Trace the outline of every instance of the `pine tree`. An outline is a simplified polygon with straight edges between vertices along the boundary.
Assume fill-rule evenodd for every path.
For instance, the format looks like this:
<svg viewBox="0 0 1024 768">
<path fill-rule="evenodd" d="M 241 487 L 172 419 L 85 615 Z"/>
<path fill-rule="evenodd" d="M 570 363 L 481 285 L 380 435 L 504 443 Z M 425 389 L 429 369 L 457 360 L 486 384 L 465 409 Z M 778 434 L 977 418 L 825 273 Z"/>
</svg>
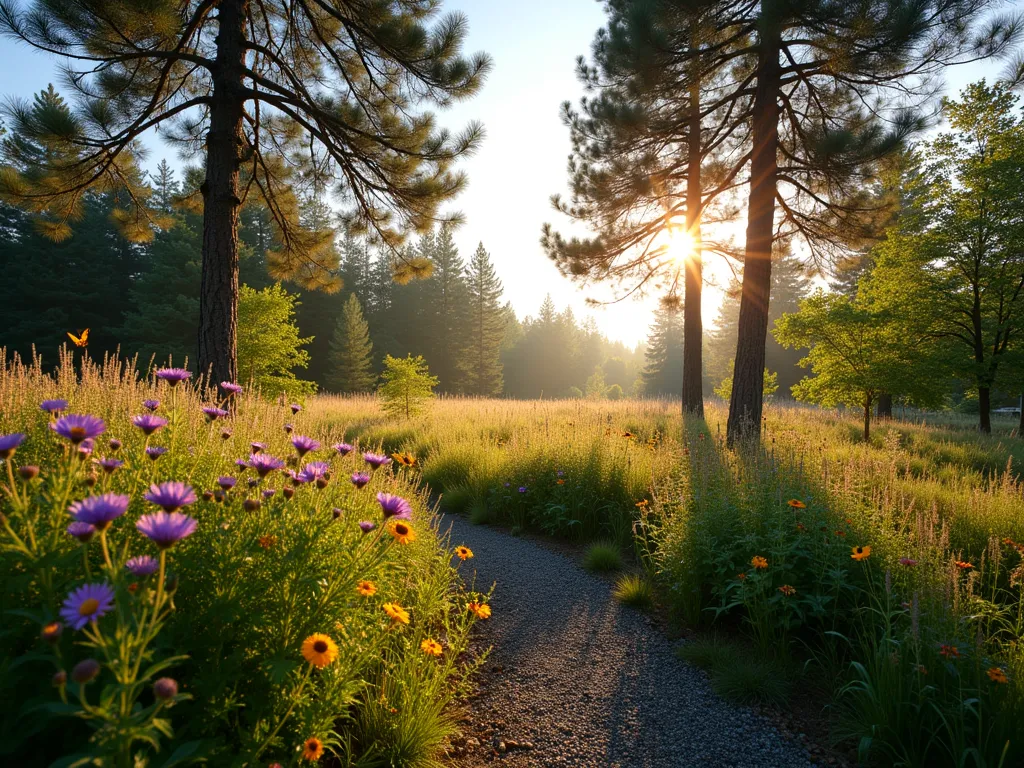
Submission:
<svg viewBox="0 0 1024 768">
<path fill-rule="evenodd" d="M 461 360 L 465 354 L 466 341 L 464 331 L 469 322 L 467 308 L 469 297 L 465 277 L 465 266 L 458 252 L 449 227 L 442 226 L 434 239 L 431 257 L 434 269 L 424 284 L 428 297 L 429 314 L 427 318 L 428 334 L 425 353 L 433 371 L 437 376 L 442 390 L 448 392 L 463 391 Z"/>
<path fill-rule="evenodd" d="M 330 386 L 333 391 L 344 393 L 365 392 L 372 390 L 375 379 L 372 369 L 372 344 L 370 340 L 369 328 L 363 316 L 361 306 L 355 293 L 349 295 L 342 312 L 338 318 L 330 344 L 330 370 L 328 380 Z"/>
<path fill-rule="evenodd" d="M 347 225 L 397 247 L 408 231 L 422 231 L 440 219 L 439 208 L 465 186 L 465 176 L 451 170 L 453 161 L 476 147 L 483 131 L 475 123 L 459 134 L 440 129 L 430 114 L 418 112 L 420 103 L 446 104 L 473 94 L 491 65 L 485 54 L 466 59 L 460 54 L 467 21 L 460 13 L 438 18 L 437 0 L 367 3 L 334 0 L 224 0 L 186 4 L 175 0 L 129 3 L 102 0 L 85 4 L 34 0 L 5 6 L 0 21 L 6 33 L 46 53 L 67 57 L 66 85 L 75 94 L 73 120 L 34 120 L 30 105 L 9 103 L 10 127 L 21 140 L 7 144 L 7 160 L 15 172 L 3 176 L 3 195 L 48 215 L 53 233 L 66 235 L 68 222 L 78 217 L 82 191 L 133 187 L 117 217 L 125 233 L 139 240 L 151 237 L 139 161 L 143 135 L 157 128 L 177 140 L 186 152 L 203 160 L 203 179 L 188 190 L 203 209 L 203 246 L 198 367 L 216 380 L 235 380 L 239 253 L 238 218 L 247 196 L 260 197 L 272 214 L 277 246 L 267 257 L 275 278 L 298 277 L 318 287 L 337 287 L 322 274 L 335 267 L 325 249 L 333 235 L 301 227 L 297 203 L 304 190 L 335 187 L 351 208 L 344 213 Z M 62 151 L 51 158 L 18 149 L 38 138 L 56 138 Z"/>
<path fill-rule="evenodd" d="M 675 397 L 681 391 L 683 380 L 683 356 L 682 313 L 676 304 L 666 303 L 656 311 L 654 322 L 648 337 L 645 359 L 646 363 L 641 375 L 644 385 L 644 394 L 651 396 Z"/>
<path fill-rule="evenodd" d="M 158 165 L 155 173 L 149 174 L 153 189 L 152 205 L 155 209 L 164 213 L 170 213 L 174 211 L 180 192 L 180 185 L 174 178 L 174 172 L 164 158 Z"/>
<path fill-rule="evenodd" d="M 470 261 L 467 277 L 469 299 L 465 334 L 467 345 L 460 362 L 466 393 L 481 396 L 490 396 L 500 394 L 503 382 L 500 354 L 505 335 L 505 322 L 500 301 L 503 288 L 491 262 L 489 254 L 480 242 Z"/>
</svg>

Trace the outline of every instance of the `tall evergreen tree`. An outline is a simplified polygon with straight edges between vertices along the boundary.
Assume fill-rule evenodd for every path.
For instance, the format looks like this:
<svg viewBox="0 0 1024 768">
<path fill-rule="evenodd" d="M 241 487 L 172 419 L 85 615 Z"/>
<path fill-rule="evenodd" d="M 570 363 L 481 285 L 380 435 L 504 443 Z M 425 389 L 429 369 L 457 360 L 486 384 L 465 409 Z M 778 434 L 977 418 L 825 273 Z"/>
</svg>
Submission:
<svg viewBox="0 0 1024 768">
<path fill-rule="evenodd" d="M 648 337 L 645 358 L 645 366 L 641 374 L 644 385 L 644 393 L 653 396 L 674 397 L 680 392 L 683 384 L 683 338 L 682 331 L 683 317 L 680 308 L 672 303 L 665 303 L 655 312 L 655 319 Z"/>
<path fill-rule="evenodd" d="M 34 120 L 30 108 L 15 102 L 9 109 L 12 129 L 24 138 L 56 137 L 64 149 L 57 157 L 41 158 L 30 153 L 8 153 L 9 170 L 2 178 L 5 196 L 50 213 L 53 233 L 68 235 L 67 222 L 79 216 L 82 190 L 135 187 L 118 217 L 127 233 L 143 237 L 148 219 L 138 166 L 142 135 L 156 127 L 180 140 L 182 148 L 204 161 L 204 178 L 194 191 L 203 206 L 203 276 L 200 296 L 199 369 L 212 369 L 213 380 L 235 380 L 238 285 L 238 219 L 248 194 L 261 197 L 271 212 L 278 245 L 267 257 L 276 277 L 300 276 L 311 285 L 332 287 L 321 271 L 335 266 L 323 251 L 331 239 L 327 232 L 309 232 L 299 224 L 297 198 L 303 184 L 321 188 L 336 184 L 350 206 L 346 221 L 356 230 L 370 231 L 392 247 L 401 243 L 406 231 L 422 231 L 436 222 L 439 207 L 462 189 L 465 177 L 451 170 L 452 162 L 476 146 L 482 130 L 475 124 L 459 135 L 437 128 L 430 113 L 416 113 L 422 102 L 445 105 L 475 92 L 491 63 L 484 54 L 465 59 L 459 53 L 466 31 L 466 18 L 454 13 L 427 27 L 440 8 L 437 0 L 387 0 L 368 4 L 336 0 L 226 0 L 192 3 L 168 0 L 140 3 L 102 1 L 85 4 L 34 0 L 5 6 L 0 21 L 6 32 L 44 52 L 67 57 L 67 85 L 74 92 L 76 108 L 71 120 Z"/>
<path fill-rule="evenodd" d="M 459 254 L 449 227 L 442 226 L 434 241 L 431 256 L 433 267 L 432 273 L 424 285 L 428 298 L 429 315 L 427 321 L 428 335 L 425 353 L 432 370 L 439 380 L 442 391 L 457 392 L 463 389 L 463 370 L 462 360 L 466 352 L 465 328 L 469 324 L 468 307 L 469 292 L 465 281 L 465 265 Z"/>
<path fill-rule="evenodd" d="M 503 290 L 502 284 L 495 271 L 489 255 L 481 242 L 471 258 L 467 274 L 468 291 L 467 314 L 468 321 L 465 331 L 466 348 L 460 362 L 463 376 L 465 393 L 481 396 L 497 395 L 501 392 L 503 383 L 500 354 L 505 335 L 505 320 L 500 302 Z"/>
<path fill-rule="evenodd" d="M 344 393 L 366 392 L 371 391 L 376 380 L 372 368 L 372 344 L 370 340 L 369 328 L 363 316 L 359 301 L 354 293 L 349 295 L 342 312 L 339 316 L 331 339 L 330 350 L 328 384 L 333 391 Z"/>
<path fill-rule="evenodd" d="M 155 209 L 166 214 L 173 212 L 177 204 L 180 193 L 180 184 L 175 178 L 175 173 L 166 160 L 162 159 L 158 165 L 155 173 L 149 174 L 151 184 L 153 189 L 152 204 Z"/>
</svg>

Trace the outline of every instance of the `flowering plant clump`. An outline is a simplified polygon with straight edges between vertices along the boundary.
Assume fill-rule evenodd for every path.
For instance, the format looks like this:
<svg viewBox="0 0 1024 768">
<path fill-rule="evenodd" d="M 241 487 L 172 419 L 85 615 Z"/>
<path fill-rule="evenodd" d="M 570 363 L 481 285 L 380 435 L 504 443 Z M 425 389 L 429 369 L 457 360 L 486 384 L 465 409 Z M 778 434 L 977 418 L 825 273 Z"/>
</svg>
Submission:
<svg viewBox="0 0 1024 768">
<path fill-rule="evenodd" d="M 474 614 L 468 613 L 451 551 L 441 545 L 417 476 L 386 467 L 353 483 L 329 480 L 363 474 L 363 455 L 349 448 L 295 467 L 285 495 L 275 491 L 288 464 L 277 456 L 318 450 L 321 444 L 345 446 L 311 408 L 299 414 L 308 437 L 283 433 L 280 410 L 230 381 L 206 389 L 184 369 L 162 368 L 149 380 L 83 361 L 77 373 L 68 357 L 54 377 L 14 366 L 0 380 L 0 581 L 7 589 L 0 646 L 12 695 L 0 698 L 0 720 L 31 725 L 9 729 L 3 752 L 11 765 L 100 764 L 116 768 L 169 764 L 295 764 L 297 758 L 360 761 L 359 742 L 368 750 L 414 725 L 402 714 L 423 701 L 442 719 L 445 702 L 466 689 L 464 681 L 476 664 L 463 662 Z M 372 707 L 398 689 L 406 699 L 390 705 L 375 736 L 363 726 L 358 739 L 346 731 L 362 720 L 359 707 Z M 437 760 L 437 743 L 423 746 L 425 759 Z M 244 688 L 244 706 L 224 695 Z"/>
</svg>

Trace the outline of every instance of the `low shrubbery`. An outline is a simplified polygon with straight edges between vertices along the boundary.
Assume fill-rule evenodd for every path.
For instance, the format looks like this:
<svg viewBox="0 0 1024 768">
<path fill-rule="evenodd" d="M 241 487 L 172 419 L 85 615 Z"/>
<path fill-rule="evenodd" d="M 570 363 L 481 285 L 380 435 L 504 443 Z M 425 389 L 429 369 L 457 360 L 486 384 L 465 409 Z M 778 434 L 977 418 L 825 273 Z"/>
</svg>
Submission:
<svg viewBox="0 0 1024 768">
<path fill-rule="evenodd" d="M 490 613 L 482 596 L 464 593 L 446 543 L 435 528 L 413 461 L 384 461 L 347 444 L 314 413 L 230 391 L 197 387 L 166 372 L 141 382 L 133 370 L 111 363 L 100 370 L 85 360 L 78 375 L 67 358 L 52 378 L 14 363 L 0 369 L 0 456 L 3 460 L 0 661 L 0 755 L 10 765 L 77 765 L 96 759 L 109 766 L 180 765 L 203 758 L 217 765 L 289 764 L 334 753 L 342 763 L 432 766 L 453 725 L 446 705 L 461 693 L 473 664 L 462 659 L 471 622 Z"/>
</svg>

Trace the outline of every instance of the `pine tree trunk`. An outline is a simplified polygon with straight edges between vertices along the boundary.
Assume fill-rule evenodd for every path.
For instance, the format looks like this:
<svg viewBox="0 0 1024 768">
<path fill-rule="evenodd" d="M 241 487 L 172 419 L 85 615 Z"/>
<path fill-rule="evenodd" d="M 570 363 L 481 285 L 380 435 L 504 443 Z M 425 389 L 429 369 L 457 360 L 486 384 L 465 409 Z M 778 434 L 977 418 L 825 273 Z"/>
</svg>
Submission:
<svg viewBox="0 0 1024 768">
<path fill-rule="evenodd" d="M 877 407 L 877 419 L 892 419 L 893 415 L 893 399 L 891 394 L 883 393 L 878 396 Z"/>
<path fill-rule="evenodd" d="M 243 123 L 243 96 L 244 32 L 248 9 L 248 0 L 222 0 L 218 5 L 217 67 L 213 76 L 213 94 L 210 105 L 210 127 L 207 137 L 207 158 L 206 177 L 201 189 L 204 200 L 204 207 L 198 362 L 200 374 L 210 373 L 212 382 L 235 381 L 237 377 L 236 335 L 238 294 L 238 220 L 241 204 L 238 185 Z"/>
<path fill-rule="evenodd" d="M 684 416 L 689 414 L 700 418 L 704 417 L 703 401 L 702 340 L 703 335 L 701 310 L 702 290 L 701 217 L 702 194 L 701 163 L 700 82 L 696 81 L 691 85 L 686 205 L 686 230 L 691 239 L 692 249 L 683 266 L 685 271 L 683 321 L 683 379 L 682 406 Z"/>
<path fill-rule="evenodd" d="M 740 440 L 759 440 L 763 400 L 763 377 L 771 279 L 777 168 L 780 71 L 779 63 L 781 32 L 777 20 L 779 11 L 771 0 L 763 0 L 761 37 L 757 68 L 757 82 L 753 111 L 751 177 L 748 196 L 748 218 L 735 365 L 727 428 L 727 440 L 730 447 Z"/>
<path fill-rule="evenodd" d="M 864 439 L 865 443 L 869 442 L 870 438 L 871 410 L 872 401 L 871 398 L 866 398 L 864 405 Z"/>
<path fill-rule="evenodd" d="M 989 387 L 985 386 L 979 386 L 979 430 L 987 434 L 991 434 L 991 419 L 990 415 L 991 407 L 991 392 Z"/>
</svg>

